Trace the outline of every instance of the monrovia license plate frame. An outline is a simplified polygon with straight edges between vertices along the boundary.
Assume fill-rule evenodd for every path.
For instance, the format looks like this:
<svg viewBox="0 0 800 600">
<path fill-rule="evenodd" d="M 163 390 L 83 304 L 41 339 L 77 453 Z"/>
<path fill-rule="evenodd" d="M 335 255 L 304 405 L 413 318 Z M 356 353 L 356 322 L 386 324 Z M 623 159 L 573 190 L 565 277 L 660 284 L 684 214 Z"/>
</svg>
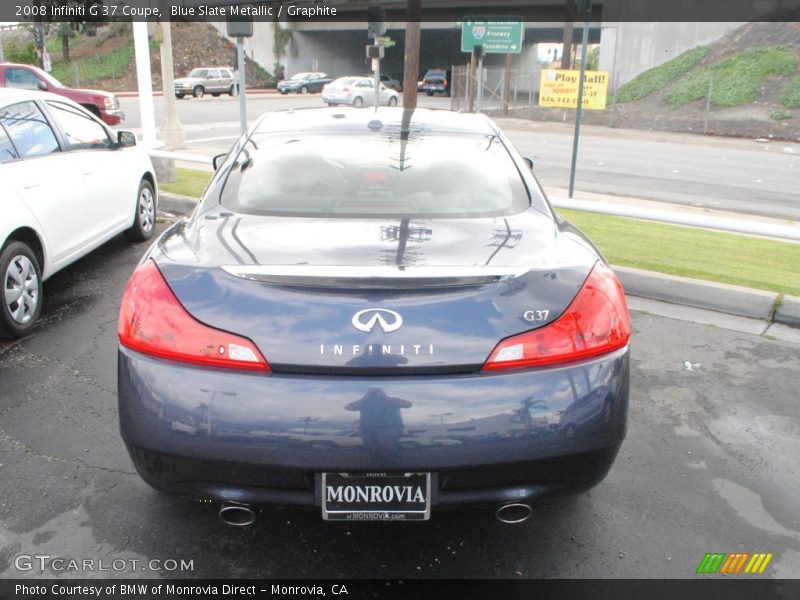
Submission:
<svg viewBox="0 0 800 600">
<path fill-rule="evenodd" d="M 431 473 L 322 473 L 319 479 L 322 510 L 323 520 L 380 521 L 422 521 L 430 519 L 431 495 Z"/>
</svg>

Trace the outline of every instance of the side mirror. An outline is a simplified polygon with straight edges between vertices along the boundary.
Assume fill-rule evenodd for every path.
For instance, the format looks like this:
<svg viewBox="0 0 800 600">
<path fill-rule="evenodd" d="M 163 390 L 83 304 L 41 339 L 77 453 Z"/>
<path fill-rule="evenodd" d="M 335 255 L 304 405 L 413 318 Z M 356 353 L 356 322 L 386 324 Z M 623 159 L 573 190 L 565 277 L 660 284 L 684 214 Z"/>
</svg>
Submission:
<svg viewBox="0 0 800 600">
<path fill-rule="evenodd" d="M 534 166 L 533 160 L 527 157 L 524 157 L 524 160 L 527 165 L 528 165 L 529 169 L 533 170 Z"/>
<path fill-rule="evenodd" d="M 213 157 L 212 161 L 212 165 L 215 171 L 218 170 L 219 167 L 222 163 L 227 155 L 228 154 L 222 153 L 224 154 L 219 154 Z"/>
<path fill-rule="evenodd" d="M 124 148 L 136 146 L 136 138 L 134 133 L 129 131 L 119 131 L 117 135 L 118 143 L 118 147 Z"/>
<path fill-rule="evenodd" d="M 37 88 L 42 91 L 47 91 L 48 89 L 48 87 L 46 83 L 40 80 L 38 80 L 37 84 Z"/>
</svg>

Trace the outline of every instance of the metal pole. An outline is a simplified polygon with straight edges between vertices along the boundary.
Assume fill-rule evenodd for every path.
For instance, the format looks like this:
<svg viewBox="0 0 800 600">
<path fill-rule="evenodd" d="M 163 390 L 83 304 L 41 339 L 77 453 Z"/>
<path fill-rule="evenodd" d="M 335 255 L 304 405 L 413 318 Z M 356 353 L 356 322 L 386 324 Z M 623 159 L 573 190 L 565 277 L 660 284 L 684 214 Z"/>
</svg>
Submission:
<svg viewBox="0 0 800 600">
<path fill-rule="evenodd" d="M 237 54 L 239 81 L 239 87 L 238 91 L 239 97 L 240 121 L 240 131 L 243 136 L 247 132 L 246 100 L 246 68 L 244 56 L 244 40 L 242 36 L 237 36 Z"/>
<path fill-rule="evenodd" d="M 375 87 L 374 96 L 374 108 L 376 113 L 380 104 L 380 58 L 374 58 L 373 61 L 374 69 L 373 67 L 374 75 L 374 89 Z M 379 48 L 379 36 L 373 36 L 374 45 Z"/>
<path fill-rule="evenodd" d="M 156 141 L 156 134 L 153 95 L 147 23 L 143 21 L 135 21 L 132 23 L 133 31 L 136 68 L 143 142 L 147 145 L 154 145 Z"/>
<path fill-rule="evenodd" d="M 483 88 L 483 56 L 478 57 L 477 74 L 477 93 L 476 112 L 480 114 L 482 106 Z"/>
<path fill-rule="evenodd" d="M 585 74 L 587 59 L 587 52 L 589 28 L 589 22 L 591 15 L 591 4 L 590 0 L 584 0 L 586 4 L 584 8 L 584 22 L 582 36 L 582 55 L 580 72 L 574 135 L 571 166 L 569 186 L 569 198 L 573 198 L 578 147 L 580 131 Z"/>
<path fill-rule="evenodd" d="M 5 61 L 3 49 L 2 34 L 2 28 L 0 28 L 0 62 L 4 62 Z"/>
<path fill-rule="evenodd" d="M 707 134 L 709 118 L 711 99 L 713 88 L 713 76 L 710 76 L 705 110 L 704 125 L 704 135 Z"/>
</svg>

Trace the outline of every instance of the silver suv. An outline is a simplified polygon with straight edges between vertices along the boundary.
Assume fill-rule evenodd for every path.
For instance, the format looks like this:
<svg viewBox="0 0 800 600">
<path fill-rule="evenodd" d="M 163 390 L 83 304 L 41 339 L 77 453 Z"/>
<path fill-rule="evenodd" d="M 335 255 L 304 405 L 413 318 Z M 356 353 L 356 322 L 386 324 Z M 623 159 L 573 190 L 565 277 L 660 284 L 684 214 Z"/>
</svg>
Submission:
<svg viewBox="0 0 800 600">
<path fill-rule="evenodd" d="M 237 93 L 238 89 L 234 72 L 228 68 L 204 68 L 194 68 L 186 77 L 179 78 L 174 81 L 175 92 L 176 98 L 182 98 L 187 95 L 191 95 L 196 98 L 200 98 L 209 92 L 214 98 L 225 92 L 233 97 Z"/>
</svg>

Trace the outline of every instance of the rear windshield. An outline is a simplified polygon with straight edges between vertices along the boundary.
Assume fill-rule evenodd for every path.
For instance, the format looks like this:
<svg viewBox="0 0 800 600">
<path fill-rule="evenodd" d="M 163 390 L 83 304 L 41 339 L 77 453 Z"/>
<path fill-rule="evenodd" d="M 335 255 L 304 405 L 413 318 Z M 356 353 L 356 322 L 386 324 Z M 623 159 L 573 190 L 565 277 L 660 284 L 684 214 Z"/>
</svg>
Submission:
<svg viewBox="0 0 800 600">
<path fill-rule="evenodd" d="M 521 176 L 504 145 L 495 135 L 451 134 L 424 132 L 412 134 L 410 141 L 401 141 L 397 133 L 376 132 L 367 134 L 254 134 L 255 149 L 251 143 L 238 159 L 225 184 L 221 197 L 224 206 L 237 212 L 266 215 L 346 217 L 488 217 L 509 215 L 524 211 L 530 206 L 530 200 Z"/>
</svg>

